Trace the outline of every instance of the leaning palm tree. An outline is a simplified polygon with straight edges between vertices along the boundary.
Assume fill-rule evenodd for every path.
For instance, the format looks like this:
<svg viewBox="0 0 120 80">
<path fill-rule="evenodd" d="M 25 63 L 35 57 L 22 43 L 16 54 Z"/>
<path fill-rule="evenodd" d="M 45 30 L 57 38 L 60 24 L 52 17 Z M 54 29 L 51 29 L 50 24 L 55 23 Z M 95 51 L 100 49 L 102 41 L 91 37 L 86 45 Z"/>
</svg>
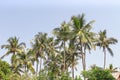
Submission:
<svg viewBox="0 0 120 80">
<path fill-rule="evenodd" d="M 117 39 L 113 38 L 114 37 L 107 38 L 106 31 L 105 29 L 104 31 L 100 31 L 99 34 L 99 39 L 98 37 L 99 41 L 95 44 L 98 46 L 103 49 L 104 55 L 104 64 L 103 68 L 105 69 L 106 63 L 106 54 L 107 56 L 106 51 L 107 50 L 110 54 L 112 57 L 114 55 L 112 49 L 111 50 L 110 45 L 115 44 L 118 42 Z"/>
<path fill-rule="evenodd" d="M 71 20 L 70 26 L 72 27 L 72 31 L 74 36 L 75 39 L 76 37 L 76 41 L 78 49 L 76 50 L 78 50 L 80 55 L 81 55 L 82 60 L 83 70 L 86 70 L 86 50 L 89 50 L 90 52 L 91 48 L 93 48 L 94 45 L 93 44 L 95 33 L 91 32 L 92 27 L 91 24 L 95 21 L 90 21 L 90 22 L 86 24 L 84 17 L 84 14 L 81 15 L 77 16 L 78 17 L 74 16 L 72 17 Z"/>
<path fill-rule="evenodd" d="M 11 61 L 13 67 L 13 63 L 15 66 L 15 62 L 14 64 L 17 53 L 22 53 L 25 47 L 25 43 L 21 42 L 22 43 L 19 43 L 19 39 L 16 37 L 11 37 L 7 40 L 8 44 L 4 45 L 1 46 L 2 50 L 3 48 L 7 49 L 7 52 L 0 58 L 2 59 L 6 56 L 12 54 Z"/>
</svg>

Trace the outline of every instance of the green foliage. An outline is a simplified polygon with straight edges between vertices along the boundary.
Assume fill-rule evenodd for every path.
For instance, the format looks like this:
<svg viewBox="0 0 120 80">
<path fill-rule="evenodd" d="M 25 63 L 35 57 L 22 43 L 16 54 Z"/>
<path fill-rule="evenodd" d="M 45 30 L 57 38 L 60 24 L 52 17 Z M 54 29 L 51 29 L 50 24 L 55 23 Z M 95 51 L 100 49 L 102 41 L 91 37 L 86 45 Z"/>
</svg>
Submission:
<svg viewBox="0 0 120 80">
<path fill-rule="evenodd" d="M 0 73 L 0 80 L 3 79 L 5 79 L 5 76 L 3 72 L 1 70 Z"/>
<path fill-rule="evenodd" d="M 62 73 L 60 80 L 72 80 L 72 78 L 71 78 L 69 73 Z"/>
<path fill-rule="evenodd" d="M 82 80 L 80 76 L 76 76 L 75 80 Z"/>
<path fill-rule="evenodd" d="M 70 73 L 60 73 L 62 74 L 58 76 L 54 75 L 54 73 L 48 71 L 48 73 L 43 72 L 38 75 L 40 76 L 36 79 L 41 80 L 72 80 L 72 76 L 71 78 Z M 80 76 L 77 77 L 76 75 L 76 78 L 73 80 L 82 80 Z"/>
<path fill-rule="evenodd" d="M 39 80 L 47 80 L 48 77 L 46 71 L 41 71 L 43 72 L 40 72 L 38 77 L 36 78 Z"/>
<path fill-rule="evenodd" d="M 0 80 L 3 79 L 4 80 L 8 80 L 9 75 L 12 73 L 11 68 L 10 70 L 10 65 L 5 61 L 0 60 Z"/>
<path fill-rule="evenodd" d="M 16 74 L 17 73 L 13 73 L 9 76 L 9 80 L 21 80 L 21 79 L 20 75 Z M 23 79 L 22 78 L 22 80 L 23 80 Z"/>
<path fill-rule="evenodd" d="M 111 74 L 109 70 L 105 70 L 98 67 L 96 67 L 92 68 L 92 69 L 87 71 L 83 71 L 82 74 L 85 78 L 88 78 L 88 80 L 115 80 Z"/>
</svg>

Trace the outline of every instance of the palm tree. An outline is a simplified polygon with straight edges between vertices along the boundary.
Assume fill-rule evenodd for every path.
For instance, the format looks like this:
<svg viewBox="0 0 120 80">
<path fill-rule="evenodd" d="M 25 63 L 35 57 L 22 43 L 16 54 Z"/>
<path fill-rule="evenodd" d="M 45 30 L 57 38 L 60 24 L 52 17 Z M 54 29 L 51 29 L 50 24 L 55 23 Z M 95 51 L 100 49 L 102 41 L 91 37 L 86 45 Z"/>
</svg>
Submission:
<svg viewBox="0 0 120 80">
<path fill-rule="evenodd" d="M 18 54 L 20 53 L 17 53 L 17 55 L 12 56 L 13 60 L 13 63 L 11 67 L 9 68 L 11 68 L 13 73 L 19 75 L 21 75 L 21 73 L 25 73 L 24 72 L 21 67 L 23 65 L 20 64 L 20 60 L 18 60 Z"/>
<path fill-rule="evenodd" d="M 66 65 L 65 67 L 66 64 L 65 61 L 66 61 L 65 57 L 66 59 L 66 43 L 68 40 L 69 39 L 73 36 L 70 35 L 71 32 L 70 31 L 69 25 L 65 22 L 63 22 L 61 26 L 59 27 L 61 28 L 55 28 L 53 31 L 54 36 L 55 35 L 57 39 L 56 40 L 58 44 L 60 49 L 61 49 L 62 46 L 63 48 L 62 47 L 63 53 L 63 73 L 65 70 Z M 60 45 L 59 46 L 59 44 L 60 44 Z M 61 51 L 60 50 L 60 52 L 61 52 Z"/>
<path fill-rule="evenodd" d="M 26 75 L 28 71 L 31 71 L 33 74 L 35 72 L 33 67 L 31 59 L 32 59 L 31 56 L 32 55 L 28 52 L 30 51 L 26 52 L 24 51 L 23 53 L 19 53 L 18 56 L 17 61 L 18 61 L 20 66 L 21 66 L 22 69 L 25 69 L 23 70 Z"/>
<path fill-rule="evenodd" d="M 57 56 L 58 52 L 58 51 L 55 46 L 55 42 L 53 37 L 48 37 L 46 41 L 46 52 L 47 56 L 46 54 L 47 58 L 49 58 L 49 56 L 53 55 Z"/>
<path fill-rule="evenodd" d="M 47 57 L 44 64 L 45 65 L 45 69 L 47 69 L 48 75 L 50 72 L 51 76 L 49 77 L 52 77 L 57 80 L 59 80 L 57 79 L 61 76 L 59 75 L 63 75 L 62 74 L 61 70 L 64 70 L 60 67 L 64 65 L 60 63 L 63 63 L 63 57 L 61 53 L 62 52 L 59 52 L 57 47 L 56 40 L 55 42 L 53 37 L 48 37 L 47 40 L 46 52 L 47 56 L 46 54 Z M 62 51 L 63 53 L 65 52 L 63 51 Z"/>
<path fill-rule="evenodd" d="M 1 46 L 2 50 L 3 48 L 7 49 L 7 52 L 0 58 L 2 59 L 6 56 L 10 54 L 12 54 L 11 61 L 13 67 L 16 63 L 15 62 L 14 64 L 15 60 L 17 53 L 22 53 L 25 47 L 25 43 L 21 42 L 22 43 L 19 43 L 19 39 L 16 37 L 11 37 L 7 40 L 8 44 L 4 45 Z"/>
<path fill-rule="evenodd" d="M 108 69 L 109 69 L 111 73 L 118 72 L 118 67 L 115 67 L 111 64 L 110 64 Z"/>
<path fill-rule="evenodd" d="M 32 47 L 34 55 L 34 58 L 37 63 L 36 64 L 36 75 L 37 73 L 38 69 L 38 65 L 39 63 L 39 68 L 40 66 L 39 71 L 41 71 L 42 61 L 42 59 L 45 59 L 45 53 L 44 55 L 46 48 L 47 34 L 48 33 L 43 33 L 39 32 L 36 36 L 35 34 L 35 38 L 33 44 L 32 42 Z"/>
<path fill-rule="evenodd" d="M 45 69 L 47 69 L 48 74 L 51 73 L 53 75 L 49 77 L 53 77 L 58 79 L 59 75 L 61 75 L 61 70 L 60 69 L 61 65 L 60 67 L 61 63 L 61 58 L 60 54 L 56 55 L 52 54 L 50 54 L 48 59 L 46 60 L 44 64 L 45 64 Z"/>
<path fill-rule="evenodd" d="M 77 62 L 79 57 L 80 57 L 77 51 L 77 48 L 75 42 L 75 38 L 71 39 L 69 41 L 68 53 L 66 59 L 67 64 L 68 62 L 68 68 L 70 65 L 72 74 L 72 79 L 74 80 L 74 70 L 76 67 L 75 66 L 79 63 Z"/>
<path fill-rule="evenodd" d="M 70 26 L 72 27 L 73 34 L 76 39 L 77 43 L 78 50 L 81 55 L 82 60 L 83 70 L 86 70 L 86 50 L 89 50 L 90 52 L 91 48 L 93 48 L 94 45 L 93 44 L 95 33 L 91 32 L 92 27 L 91 24 L 95 21 L 90 21 L 90 22 L 86 24 L 84 17 L 84 14 L 78 16 L 76 16 L 78 17 L 74 16 L 71 18 L 71 22 Z"/>
<path fill-rule="evenodd" d="M 98 37 L 99 41 L 95 44 L 98 46 L 103 49 L 104 55 L 104 64 L 103 68 L 105 69 L 106 63 L 106 49 L 110 54 L 112 57 L 114 55 L 111 48 L 109 46 L 118 42 L 117 39 L 113 38 L 114 37 L 107 38 L 106 31 L 105 29 L 104 31 L 100 31 L 99 34 L 99 39 Z"/>
</svg>

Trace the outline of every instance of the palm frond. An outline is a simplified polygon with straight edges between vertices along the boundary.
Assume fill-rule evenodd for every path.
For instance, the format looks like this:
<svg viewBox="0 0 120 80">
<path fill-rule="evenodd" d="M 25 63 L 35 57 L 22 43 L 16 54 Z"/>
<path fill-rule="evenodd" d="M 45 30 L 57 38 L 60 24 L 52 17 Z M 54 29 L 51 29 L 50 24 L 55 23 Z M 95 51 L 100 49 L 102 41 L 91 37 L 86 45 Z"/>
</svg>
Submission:
<svg viewBox="0 0 120 80">
<path fill-rule="evenodd" d="M 108 38 L 109 45 L 110 44 L 114 44 L 118 42 L 118 40 L 114 38 L 110 37 L 112 38 Z"/>
<path fill-rule="evenodd" d="M 114 56 L 112 49 L 108 47 L 107 49 L 111 56 Z"/>
<path fill-rule="evenodd" d="M 2 44 L 1 49 L 5 48 L 6 49 L 10 49 L 10 45 L 3 45 Z"/>
<path fill-rule="evenodd" d="M 26 44 L 23 42 L 22 42 L 17 46 L 21 46 L 26 47 Z"/>
<path fill-rule="evenodd" d="M 6 56 L 7 56 L 12 52 L 9 51 L 7 52 L 1 57 L 0 58 L 1 59 L 2 59 Z"/>
</svg>

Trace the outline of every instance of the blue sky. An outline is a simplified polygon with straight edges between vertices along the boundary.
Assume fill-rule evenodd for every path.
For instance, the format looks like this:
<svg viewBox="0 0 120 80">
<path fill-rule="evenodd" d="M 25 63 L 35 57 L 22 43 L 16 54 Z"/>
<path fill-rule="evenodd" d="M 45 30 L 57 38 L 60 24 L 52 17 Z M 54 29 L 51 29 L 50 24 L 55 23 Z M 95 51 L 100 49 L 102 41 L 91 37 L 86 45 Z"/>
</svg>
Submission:
<svg viewBox="0 0 120 80">
<path fill-rule="evenodd" d="M 20 41 L 25 41 L 23 42 L 27 43 L 27 46 L 30 47 L 29 43 L 31 39 L 33 39 L 35 34 L 36 34 L 39 32 L 46 32 L 50 34 L 51 34 L 52 29 L 56 28 L 54 27 L 59 27 L 62 22 L 65 21 L 67 21 L 66 22 L 70 20 L 71 16 L 76 15 L 76 16 L 80 14 L 85 13 L 86 22 L 87 21 L 94 20 L 96 21 L 93 26 L 93 31 L 97 32 L 101 30 L 107 29 L 108 36 L 112 37 L 112 36 L 120 40 L 120 26 L 120 1 L 118 0 L 83 0 L 58 0 L 18 0 L 1 0 L 0 3 L 0 45 L 5 44 L 6 44 L 6 41 L 9 37 L 16 36 L 20 38 Z M 97 64 L 98 66 L 102 66 L 103 64 L 103 57 L 102 50 L 95 50 L 97 51 L 92 51 L 92 53 L 91 54 L 87 56 L 87 61 L 88 67 L 92 64 Z M 109 55 L 107 57 L 107 64 L 109 64 L 111 63 L 117 67 L 120 67 L 119 58 L 120 60 L 119 49 L 120 43 L 110 47 L 114 48 L 113 49 L 114 53 L 115 54 L 113 58 Z M 5 50 L 1 50 L 0 53 L 0 57 L 5 51 Z M 78 71 L 82 69 L 81 65 L 78 65 Z M 7 60 L 8 60 L 8 58 L 4 58 Z"/>
</svg>

